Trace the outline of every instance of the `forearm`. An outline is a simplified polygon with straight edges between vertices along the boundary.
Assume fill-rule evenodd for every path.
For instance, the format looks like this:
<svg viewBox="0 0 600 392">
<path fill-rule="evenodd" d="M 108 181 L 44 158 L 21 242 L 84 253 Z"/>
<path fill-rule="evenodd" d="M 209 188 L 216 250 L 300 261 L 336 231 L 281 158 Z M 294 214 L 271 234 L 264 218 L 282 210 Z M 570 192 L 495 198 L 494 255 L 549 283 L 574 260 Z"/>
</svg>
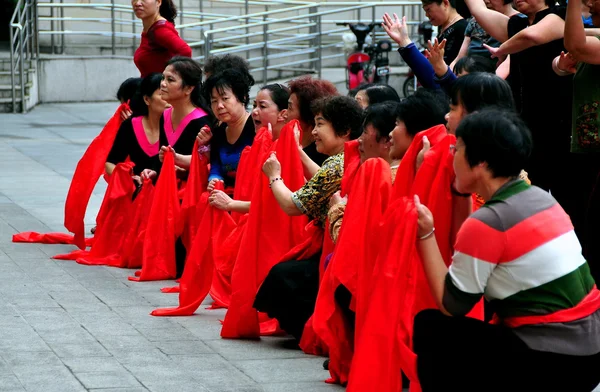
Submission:
<svg viewBox="0 0 600 392">
<path fill-rule="evenodd" d="M 576 56 L 578 52 L 585 49 L 587 36 L 581 16 L 581 12 L 582 4 L 581 0 L 570 0 L 567 7 L 564 36 L 564 43 L 565 47 L 571 54 Z"/>
<path fill-rule="evenodd" d="M 116 165 L 112 163 L 108 162 L 106 162 L 105 165 L 105 171 L 109 176 L 112 175 L 113 172 Z"/>
<path fill-rule="evenodd" d="M 407 46 L 400 49 L 399 52 L 405 62 L 413 71 L 415 75 L 423 87 L 436 89 L 440 87 L 434 82 L 434 77 L 435 73 L 433 67 L 421 52 L 417 49 L 415 45 L 411 43 Z"/>
<path fill-rule="evenodd" d="M 242 213 L 248 213 L 250 210 L 251 201 L 246 201 L 232 200 L 232 201 L 228 206 L 228 211 Z"/>
<path fill-rule="evenodd" d="M 301 160 L 303 167 L 305 177 L 308 179 L 312 178 L 317 172 L 320 168 L 320 166 L 315 163 L 303 150 L 302 148 L 299 148 L 299 152 Z"/>
<path fill-rule="evenodd" d="M 509 56 L 497 67 L 496 71 L 496 75 L 501 78 L 505 79 L 509 76 L 510 72 L 510 56 Z"/>
<path fill-rule="evenodd" d="M 600 36 L 600 28 L 585 28 L 585 32 L 586 36 L 589 36 L 596 37 Z"/>
<path fill-rule="evenodd" d="M 503 56 L 512 54 L 520 52 L 536 45 L 536 43 L 524 34 L 520 32 L 500 45 L 497 52 L 497 56 Z"/>
<path fill-rule="evenodd" d="M 572 75 L 572 72 L 566 71 L 568 70 L 563 70 L 559 67 L 559 63 L 560 55 L 556 57 L 555 57 L 553 61 L 552 62 L 552 68 L 556 75 L 561 76 L 565 76 Z"/>
<path fill-rule="evenodd" d="M 432 295 L 437 305 L 442 312 L 447 315 L 450 315 L 443 306 L 443 300 L 445 281 L 448 270 L 441 254 L 437 243 L 435 233 L 429 237 L 423 240 L 417 240 L 417 246 L 423 265 L 424 270 L 429 286 Z"/>
<path fill-rule="evenodd" d="M 180 167 L 184 169 L 189 169 L 189 168 L 191 164 L 191 160 L 192 156 L 190 155 L 185 155 L 175 153 L 175 165 Z"/>
<path fill-rule="evenodd" d="M 271 181 L 274 179 L 270 177 L 269 181 L 271 184 L 271 189 L 276 200 L 279 205 L 286 214 L 292 216 L 302 215 L 302 211 L 296 206 L 292 199 L 292 193 L 287 187 L 282 180 Z"/>
<path fill-rule="evenodd" d="M 505 42 L 508 38 L 508 32 L 507 30 L 509 17 L 493 10 L 488 9 L 483 0 L 465 0 L 466 3 L 472 15 L 477 21 L 480 26 L 491 36 L 500 42 Z"/>
</svg>

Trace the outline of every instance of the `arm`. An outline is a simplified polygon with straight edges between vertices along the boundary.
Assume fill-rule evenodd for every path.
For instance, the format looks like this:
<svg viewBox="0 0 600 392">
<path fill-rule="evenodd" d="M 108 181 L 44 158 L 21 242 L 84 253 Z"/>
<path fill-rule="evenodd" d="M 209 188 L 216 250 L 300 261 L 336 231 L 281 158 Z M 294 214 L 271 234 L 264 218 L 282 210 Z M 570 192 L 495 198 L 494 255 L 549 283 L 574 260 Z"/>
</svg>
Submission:
<svg viewBox="0 0 600 392">
<path fill-rule="evenodd" d="M 292 198 L 293 193 L 286 186 L 281 178 L 281 166 L 274 152 L 269 157 L 265 162 L 263 166 L 263 172 L 268 178 L 270 187 L 275 198 L 282 210 L 289 216 L 296 216 L 304 214 L 296 205 Z"/>
<path fill-rule="evenodd" d="M 587 36 L 595 37 L 600 36 L 600 28 L 585 28 L 586 37 Z"/>
<path fill-rule="evenodd" d="M 309 179 L 313 177 L 318 171 L 321 167 L 315 163 L 304 151 L 300 145 L 299 149 L 299 152 L 303 167 L 304 173 L 305 178 Z"/>
<path fill-rule="evenodd" d="M 502 43 L 508 39 L 508 25 L 509 17 L 499 12 L 487 8 L 483 0 L 465 0 L 466 3 L 472 15 L 483 29 L 491 36 Z"/>
<path fill-rule="evenodd" d="M 494 58 L 520 52 L 531 47 L 545 44 L 555 40 L 562 39 L 564 35 L 565 25 L 563 19 L 554 14 L 549 14 L 536 24 L 522 30 L 509 39 L 504 42 L 500 47 L 493 51 L 489 49 Z"/>
<path fill-rule="evenodd" d="M 181 38 L 173 26 L 168 22 L 154 28 L 154 41 L 160 46 L 165 48 L 174 56 L 179 55 L 187 57 L 191 57 L 192 53 L 191 49 L 187 43 L 183 40 Z"/>
<path fill-rule="evenodd" d="M 465 35 L 464 39 L 458 54 L 456 58 L 454 60 L 449 66 L 450 70 L 454 70 L 454 67 L 457 61 L 466 56 L 467 56 L 468 52 L 468 48 L 470 44 L 471 40 L 470 36 Z M 437 77 L 443 76 L 444 75 L 440 75 L 436 72 Z"/>
<path fill-rule="evenodd" d="M 187 170 L 189 170 L 191 164 L 191 160 L 192 156 L 190 155 L 184 155 L 176 153 L 175 152 L 174 157 L 175 165 Z"/>
<path fill-rule="evenodd" d="M 509 76 L 510 72 L 510 56 L 506 56 L 508 57 L 497 67 L 496 71 L 496 75 L 503 79 L 505 79 Z"/>
<path fill-rule="evenodd" d="M 564 41 L 565 47 L 573 57 L 579 61 L 592 64 L 600 64 L 600 40 L 595 37 L 588 37 L 586 35 L 581 17 L 581 0 L 570 0 L 567 7 L 567 12 L 564 35 Z"/>
<path fill-rule="evenodd" d="M 108 162 L 106 162 L 105 165 L 105 172 L 110 176 L 114 170 L 114 169 L 116 166 L 115 164 Z"/>
<path fill-rule="evenodd" d="M 243 201 L 235 200 L 231 199 L 226 193 L 220 190 L 213 190 L 209 198 L 209 203 L 212 207 L 217 208 L 221 210 L 227 211 L 231 211 L 241 213 L 248 213 L 250 209 L 251 202 L 247 201 Z"/>
</svg>

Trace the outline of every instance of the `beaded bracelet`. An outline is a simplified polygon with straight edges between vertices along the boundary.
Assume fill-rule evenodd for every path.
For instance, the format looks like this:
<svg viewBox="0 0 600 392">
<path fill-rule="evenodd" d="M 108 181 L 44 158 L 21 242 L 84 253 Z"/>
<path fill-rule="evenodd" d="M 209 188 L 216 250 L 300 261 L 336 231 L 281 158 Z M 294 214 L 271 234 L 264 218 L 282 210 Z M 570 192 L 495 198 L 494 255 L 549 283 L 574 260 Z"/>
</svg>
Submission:
<svg viewBox="0 0 600 392">
<path fill-rule="evenodd" d="M 269 186 L 271 188 L 273 183 L 277 181 L 282 181 L 284 180 L 280 177 L 275 177 L 277 178 L 274 178 L 270 181 Z"/>
</svg>

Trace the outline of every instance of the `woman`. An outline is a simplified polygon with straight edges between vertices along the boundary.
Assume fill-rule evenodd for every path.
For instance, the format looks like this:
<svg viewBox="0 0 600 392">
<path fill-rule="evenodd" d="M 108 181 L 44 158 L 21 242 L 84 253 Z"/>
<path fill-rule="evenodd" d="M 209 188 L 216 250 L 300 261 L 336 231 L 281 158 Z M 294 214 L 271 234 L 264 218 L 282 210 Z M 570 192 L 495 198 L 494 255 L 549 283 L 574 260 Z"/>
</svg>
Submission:
<svg viewBox="0 0 600 392">
<path fill-rule="evenodd" d="M 256 131 L 265 126 L 271 125 L 273 141 L 277 140 L 283 127 L 287 122 L 287 110 L 289 95 L 289 91 L 286 87 L 279 84 L 272 84 L 262 87 L 259 91 L 254 102 L 254 108 L 252 112 L 252 117 Z M 219 190 L 213 190 L 209 198 L 210 205 L 219 209 L 227 211 L 233 211 L 241 213 L 247 213 L 250 209 L 250 201 L 234 200 L 224 192 Z"/>
<path fill-rule="evenodd" d="M 356 101 L 349 97 L 336 96 L 321 99 L 313 103 L 312 109 L 315 114 L 315 126 L 312 132 L 318 152 L 329 156 L 317 173 L 300 189 L 295 192 L 289 190 L 281 177 L 281 167 L 275 154 L 271 154 L 263 166 L 263 172 L 268 178 L 273 194 L 279 205 L 288 216 L 305 214 L 322 226 L 327 218 L 328 202 L 331 196 L 339 190 L 343 173 L 344 143 L 359 136 L 362 117 L 362 110 Z M 291 261 L 278 264 L 273 267 L 257 293 L 254 305 L 256 309 L 278 320 L 280 327 L 300 341 L 304 326 L 313 312 L 318 290 L 320 252 L 307 260 Z"/>
<path fill-rule="evenodd" d="M 160 124 L 160 120 L 165 109 L 169 106 L 161 97 L 160 86 L 163 74 L 155 73 L 144 78 L 136 95 L 131 101 L 134 117 L 123 121 L 106 161 L 105 170 L 107 174 L 111 175 L 116 165 L 125 161 L 128 157 L 135 165 L 133 169 L 133 177 L 137 184 L 141 185 L 140 173 L 145 169 L 155 167 L 158 163 Z"/>
<path fill-rule="evenodd" d="M 359 89 L 355 95 L 355 98 L 359 104 L 365 110 L 369 105 L 386 102 L 387 101 L 400 102 L 400 98 L 398 94 L 395 89 L 388 85 L 373 84 L 365 86 Z"/>
<path fill-rule="evenodd" d="M 210 78 L 212 76 L 229 69 L 234 69 L 245 75 L 248 79 L 248 84 L 253 87 L 255 81 L 250 72 L 250 67 L 247 60 L 239 56 L 232 54 L 226 54 L 219 56 L 210 56 L 204 63 L 203 71 L 206 79 Z"/>
<path fill-rule="evenodd" d="M 457 56 L 463 43 L 465 32 L 468 22 L 457 12 L 454 0 L 421 0 L 425 14 L 429 19 L 432 25 L 438 27 L 438 34 L 437 38 L 440 42 L 445 39 L 447 42 L 447 49 L 444 59 L 447 64 L 452 63 Z"/>
<path fill-rule="evenodd" d="M 201 66 L 194 60 L 184 57 L 175 57 L 169 61 L 164 71 L 160 89 L 162 99 L 171 105 L 161 116 L 159 142 L 163 153 L 168 147 L 175 151 L 175 164 L 180 167 L 189 167 L 189 161 L 196 138 L 203 128 L 208 133 L 213 122 L 212 115 L 201 94 L 202 88 L 202 77 Z M 145 170 L 141 173 L 143 178 L 155 178 L 160 168 L 160 164 L 153 170 Z"/>
<path fill-rule="evenodd" d="M 598 154 L 600 150 L 600 124 L 599 119 L 600 57 L 598 53 L 600 46 L 600 39 L 596 37 L 587 37 L 583 22 L 577 17 L 582 4 L 582 0 L 571 0 L 567 7 L 567 16 L 565 26 L 565 47 L 569 51 L 568 55 L 557 56 L 553 63 L 555 71 L 560 76 L 568 76 L 574 73 L 573 82 L 573 91 L 571 137 L 571 150 L 574 159 L 578 160 L 577 178 L 581 186 L 580 191 L 571 195 L 580 203 L 587 206 L 583 235 L 580 238 L 586 258 L 590 264 L 594 278 L 600 280 L 600 248 L 597 240 L 599 233 L 598 227 L 600 190 L 598 179 L 600 171 L 600 162 Z M 586 1 L 595 27 L 600 25 L 600 1 Z"/>
<path fill-rule="evenodd" d="M 481 194 L 487 203 L 467 219 L 458 232 L 452 264 L 447 268 L 438 249 L 431 212 L 414 197 L 418 215 L 417 246 L 431 293 L 440 310 L 424 310 L 415 317 L 413 343 L 417 359 L 417 371 L 423 391 L 437 391 L 447 389 L 480 390 L 483 384 L 486 390 L 551 390 L 592 391 L 600 381 L 600 340 L 597 335 L 600 324 L 600 297 L 567 214 L 550 194 L 519 179 L 518 174 L 531 153 L 532 138 L 524 122 L 514 113 L 495 110 L 485 110 L 466 117 L 458 128 L 454 162 L 457 191 Z M 493 305 L 499 323 L 489 324 L 464 316 L 483 296 Z M 520 236 L 527 231 L 529 235 L 528 245 L 524 247 Z M 497 377 L 498 369 L 502 369 L 502 377 Z"/>
<path fill-rule="evenodd" d="M 156 72 L 161 73 L 165 68 L 169 60 L 176 56 L 180 56 L 191 57 L 192 51 L 185 41 L 180 38 L 174 26 L 177 10 L 172 0 L 132 0 L 132 6 L 136 17 L 142 20 L 143 26 L 140 45 L 134 55 L 134 62 L 143 77 Z"/>
<path fill-rule="evenodd" d="M 247 146 L 251 146 L 255 135 L 255 129 L 252 117 L 246 110 L 249 99 L 250 86 L 245 75 L 235 70 L 230 69 L 209 78 L 205 84 L 205 94 L 210 100 L 212 109 L 220 124 L 211 140 L 211 169 L 210 169 L 208 190 L 212 191 L 217 181 L 222 181 L 226 187 L 234 187 L 237 168 L 242 150 Z"/>
<path fill-rule="evenodd" d="M 305 170 L 305 174 L 306 178 L 312 178 L 326 159 L 326 155 L 322 154 L 317 151 L 312 131 L 315 126 L 314 116 L 311 109 L 311 104 L 315 101 L 321 98 L 338 95 L 338 91 L 332 83 L 328 81 L 318 79 L 314 79 L 309 76 L 305 76 L 292 80 L 288 83 L 290 91 L 290 97 L 288 103 L 288 121 L 295 120 L 299 120 L 302 132 L 299 144 L 300 154 Z"/>
</svg>

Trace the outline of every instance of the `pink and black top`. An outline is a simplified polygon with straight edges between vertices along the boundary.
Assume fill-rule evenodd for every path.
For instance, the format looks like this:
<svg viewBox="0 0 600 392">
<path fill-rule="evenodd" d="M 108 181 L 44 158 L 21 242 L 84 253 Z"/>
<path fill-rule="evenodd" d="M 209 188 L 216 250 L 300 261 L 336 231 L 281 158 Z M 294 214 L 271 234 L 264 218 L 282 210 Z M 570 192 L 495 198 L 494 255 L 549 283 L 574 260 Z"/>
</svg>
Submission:
<svg viewBox="0 0 600 392">
<path fill-rule="evenodd" d="M 151 144 L 148 139 L 145 132 L 142 121 L 142 116 L 129 119 L 123 122 L 117 134 L 111 150 L 107 158 L 107 162 L 117 164 L 125 161 L 128 157 L 135 165 L 133 169 L 134 174 L 138 175 L 146 168 L 154 168 L 159 162 L 158 158 L 159 146 L 158 142 Z"/>
</svg>

